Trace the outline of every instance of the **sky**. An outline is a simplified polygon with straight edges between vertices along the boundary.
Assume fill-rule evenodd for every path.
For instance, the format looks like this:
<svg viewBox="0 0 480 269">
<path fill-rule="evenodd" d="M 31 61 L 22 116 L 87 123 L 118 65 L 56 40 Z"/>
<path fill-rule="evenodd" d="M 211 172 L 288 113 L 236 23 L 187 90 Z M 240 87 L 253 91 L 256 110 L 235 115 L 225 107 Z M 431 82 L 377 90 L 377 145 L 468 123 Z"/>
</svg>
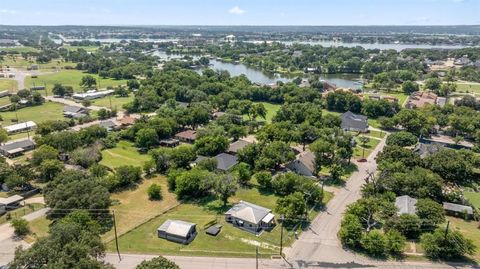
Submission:
<svg viewBox="0 0 480 269">
<path fill-rule="evenodd" d="M 480 0 L 0 0 L 0 24 L 17 25 L 463 25 L 480 25 Z"/>
</svg>

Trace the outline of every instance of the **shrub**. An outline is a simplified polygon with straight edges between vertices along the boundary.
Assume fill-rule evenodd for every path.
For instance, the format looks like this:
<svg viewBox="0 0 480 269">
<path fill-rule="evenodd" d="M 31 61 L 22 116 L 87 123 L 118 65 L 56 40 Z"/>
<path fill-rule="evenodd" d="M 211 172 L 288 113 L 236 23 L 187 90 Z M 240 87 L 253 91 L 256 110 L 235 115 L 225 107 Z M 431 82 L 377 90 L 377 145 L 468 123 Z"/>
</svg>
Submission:
<svg viewBox="0 0 480 269">
<path fill-rule="evenodd" d="M 161 200 L 162 198 L 161 190 L 161 186 L 160 186 L 156 184 L 151 184 L 153 185 L 150 185 L 147 191 L 148 195 L 150 200 Z"/>
<path fill-rule="evenodd" d="M 14 229 L 14 234 L 19 237 L 23 237 L 30 233 L 30 230 L 28 221 L 21 218 L 17 219 L 15 219 L 11 221 L 11 224 Z"/>
<path fill-rule="evenodd" d="M 272 186 L 272 176 L 270 172 L 266 171 L 263 171 L 256 173 L 254 176 L 260 186 L 265 189 L 270 189 Z"/>
<path fill-rule="evenodd" d="M 136 269 L 180 269 L 180 267 L 173 262 L 161 256 L 160 256 L 148 261 L 144 261 L 137 266 Z"/>
<path fill-rule="evenodd" d="M 386 239 L 384 235 L 378 230 L 373 230 L 363 236 L 361 240 L 361 245 L 366 252 L 367 253 L 373 256 L 383 256 L 387 245 Z"/>
<path fill-rule="evenodd" d="M 421 245 L 425 251 L 426 255 L 431 258 L 438 259 L 447 259 L 460 258 L 466 255 L 474 255 L 476 248 L 471 239 L 466 238 L 458 231 L 449 231 L 445 236 L 445 230 L 441 228 L 437 228 L 433 233 L 428 233 L 421 236 L 420 241 Z"/>
</svg>

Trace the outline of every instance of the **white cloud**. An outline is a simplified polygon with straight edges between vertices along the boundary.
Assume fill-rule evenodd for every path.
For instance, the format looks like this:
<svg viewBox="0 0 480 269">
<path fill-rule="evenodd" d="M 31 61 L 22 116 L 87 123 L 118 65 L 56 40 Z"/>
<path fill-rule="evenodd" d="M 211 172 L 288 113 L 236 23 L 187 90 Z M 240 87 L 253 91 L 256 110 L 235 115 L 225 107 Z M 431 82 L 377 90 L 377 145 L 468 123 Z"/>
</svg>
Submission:
<svg viewBox="0 0 480 269">
<path fill-rule="evenodd" d="M 18 13 L 14 10 L 4 9 L 0 9 L 0 13 L 5 14 L 15 14 Z"/>
<path fill-rule="evenodd" d="M 238 6 L 236 6 L 232 8 L 228 11 L 231 14 L 240 15 L 244 14 L 246 11 L 242 9 Z"/>
</svg>

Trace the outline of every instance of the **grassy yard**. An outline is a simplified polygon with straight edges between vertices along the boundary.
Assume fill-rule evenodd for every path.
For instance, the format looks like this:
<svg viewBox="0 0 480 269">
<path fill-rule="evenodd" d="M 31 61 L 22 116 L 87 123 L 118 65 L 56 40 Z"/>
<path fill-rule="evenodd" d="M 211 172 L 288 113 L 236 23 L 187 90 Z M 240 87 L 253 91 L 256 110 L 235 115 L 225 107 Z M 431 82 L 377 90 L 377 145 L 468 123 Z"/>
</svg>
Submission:
<svg viewBox="0 0 480 269">
<path fill-rule="evenodd" d="M 0 98 L 0 106 L 1 106 L 11 103 L 10 100 L 11 99 L 7 96 L 8 97 L 4 97 Z"/>
<path fill-rule="evenodd" d="M 17 80 L 7 79 L 0 78 L 0 91 L 9 90 L 9 91 L 13 91 L 17 90 L 18 86 Z"/>
<path fill-rule="evenodd" d="M 134 253 L 168 254 L 183 255 L 218 256 L 251 257 L 255 255 L 255 246 L 259 246 L 260 255 L 266 256 L 279 254 L 280 225 L 276 226 L 272 231 L 264 232 L 259 236 L 250 233 L 236 228 L 225 222 L 223 214 L 232 204 L 240 200 L 245 200 L 274 210 L 277 198 L 274 194 L 262 193 L 256 186 L 251 188 L 238 190 L 236 195 L 229 200 L 230 204 L 226 207 L 218 200 L 211 200 L 207 199 L 199 203 L 184 203 L 128 232 L 119 238 L 120 251 Z M 193 242 L 187 245 L 178 244 L 158 238 L 156 230 L 166 219 L 177 219 L 196 223 L 198 234 Z M 204 230 L 214 223 L 222 225 L 222 231 L 215 237 L 207 235 Z M 284 245 L 288 247 L 294 240 L 293 231 L 286 229 L 284 236 Z M 114 241 L 107 244 L 107 248 L 112 252 L 115 248 Z M 319 210 L 312 211 L 310 219 L 318 214 Z M 333 196 L 329 193 L 325 195 L 326 202 Z"/>
<path fill-rule="evenodd" d="M 93 100 L 92 101 L 92 105 L 110 108 L 110 98 L 111 100 L 111 106 L 116 109 L 120 111 L 121 110 L 125 110 L 121 107 L 125 104 L 130 102 L 134 100 L 134 96 L 135 95 L 131 94 L 127 97 L 122 97 L 114 96 L 101 98 Z"/>
<path fill-rule="evenodd" d="M 0 52 L 11 52 L 13 51 L 18 53 L 27 52 L 39 52 L 39 50 L 35 48 L 26 46 L 27 47 L 2 47 L 0 48 Z"/>
<path fill-rule="evenodd" d="M 44 207 L 44 205 L 42 204 L 37 204 L 33 203 L 35 204 L 30 204 L 20 208 L 10 211 L 4 215 L 0 216 L 0 224 L 6 223 L 7 222 L 11 220 L 20 218 L 28 214 L 40 209 Z M 10 217 L 10 219 L 7 218 Z"/>
<path fill-rule="evenodd" d="M 41 105 L 37 106 L 26 107 L 20 109 L 15 113 L 14 111 L 4 112 L 0 112 L 0 116 L 3 118 L 3 122 L 0 123 L 4 126 L 14 124 L 11 119 L 16 119 L 16 113 L 18 116 L 18 120 L 21 122 L 29 121 L 29 120 L 33 121 L 38 124 L 39 123 L 48 120 L 60 120 L 64 119 L 63 114 L 63 105 L 58 103 L 52 102 L 47 102 Z"/>
<path fill-rule="evenodd" d="M 464 219 L 452 217 L 448 217 L 449 222 L 450 220 L 450 225 L 451 229 L 455 229 L 459 231 L 467 238 L 471 239 L 476 246 L 477 246 L 477 251 L 480 247 L 480 235 L 479 222 L 477 221 L 465 221 Z M 478 260 L 480 259 L 480 251 L 479 253 L 478 250 L 474 256 L 475 259 Z"/>
<path fill-rule="evenodd" d="M 140 154 L 131 142 L 125 141 L 120 141 L 115 148 L 103 150 L 102 153 L 102 159 L 100 164 L 113 168 L 124 165 L 144 166 L 142 165 L 150 159 L 149 155 L 145 154 Z"/>
<path fill-rule="evenodd" d="M 370 138 L 370 140 L 365 146 L 365 150 L 364 152 L 365 156 L 364 156 L 366 159 L 373 150 L 380 142 L 380 140 L 376 139 Z M 353 157 L 356 158 L 362 158 L 363 156 L 363 148 L 359 137 L 355 137 L 356 145 L 354 149 Z"/>
<path fill-rule="evenodd" d="M 31 233 L 26 239 L 27 242 L 32 243 L 38 238 L 46 236 L 48 234 L 49 226 L 49 225 L 53 222 L 49 220 L 44 216 L 39 218 L 38 218 L 29 222 L 29 226 L 31 231 Z"/>
<path fill-rule="evenodd" d="M 371 94 L 373 94 L 383 96 L 390 96 L 394 97 L 398 99 L 398 103 L 402 106 L 408 97 L 408 95 L 400 91 L 393 91 L 391 92 L 381 91 L 377 93 L 369 93 L 364 95 L 368 96 Z"/>
<path fill-rule="evenodd" d="M 165 178 L 161 176 L 149 179 L 146 179 L 141 183 L 130 190 L 126 190 L 121 192 L 112 194 L 111 198 L 115 204 L 110 209 L 115 211 L 117 228 L 117 233 L 121 235 L 133 229 L 139 225 L 157 216 L 178 203 L 174 194 L 168 191 L 168 187 Z M 150 185 L 154 183 L 161 186 L 162 190 L 162 200 L 158 201 L 152 201 L 148 199 L 147 190 Z M 112 230 L 103 235 L 103 239 L 108 242 L 114 239 L 114 234 Z"/>
<path fill-rule="evenodd" d="M 377 138 L 384 138 L 386 134 L 386 133 L 382 131 L 370 130 L 369 133 L 366 134 L 366 136 L 369 136 Z"/>
<path fill-rule="evenodd" d="M 480 93 L 480 83 L 473 83 L 475 82 L 469 83 L 464 83 L 461 82 L 457 83 L 457 92 L 473 92 L 477 94 L 478 96 Z"/>
<path fill-rule="evenodd" d="M 478 192 L 464 192 L 464 194 L 469 201 L 477 208 L 480 209 L 480 193 Z"/>
<path fill-rule="evenodd" d="M 96 74 L 90 74 L 77 70 L 63 70 L 58 72 L 50 74 L 41 75 L 36 78 L 28 77 L 25 80 L 25 86 L 28 87 L 32 86 L 35 82 L 35 85 L 47 85 L 48 94 L 50 95 L 54 84 L 59 83 L 65 86 L 72 86 L 76 92 L 82 92 L 83 90 L 80 84 L 82 77 L 86 75 L 90 75 L 97 79 L 97 86 L 101 88 L 105 88 L 111 86 L 115 86 L 122 85 L 126 84 L 126 80 L 122 80 L 106 79 L 101 78 Z"/>
<path fill-rule="evenodd" d="M 53 59 L 47 63 L 37 63 L 35 57 L 24 58 L 19 55 L 10 55 L 0 62 L 0 66 L 1 65 L 18 68 L 25 69 L 32 65 L 37 65 L 40 70 L 51 70 L 60 68 L 64 68 L 68 66 L 74 68 L 76 65 L 76 63 L 70 62 L 66 62 L 61 59 Z"/>
<path fill-rule="evenodd" d="M 99 46 L 77 46 L 63 45 L 63 49 L 64 48 L 70 51 L 75 51 L 81 49 L 82 49 L 88 52 L 95 52 L 101 47 Z"/>
<path fill-rule="evenodd" d="M 270 123 L 272 122 L 272 118 L 276 115 L 277 111 L 280 109 L 281 105 L 269 103 L 267 102 L 254 102 L 256 103 L 260 103 L 264 105 L 266 109 L 267 113 L 266 114 L 266 119 L 264 120 L 263 118 L 259 117 L 258 116 L 257 121 L 267 121 L 265 122 Z M 243 119 L 247 119 L 249 118 L 245 115 L 244 115 Z"/>
</svg>

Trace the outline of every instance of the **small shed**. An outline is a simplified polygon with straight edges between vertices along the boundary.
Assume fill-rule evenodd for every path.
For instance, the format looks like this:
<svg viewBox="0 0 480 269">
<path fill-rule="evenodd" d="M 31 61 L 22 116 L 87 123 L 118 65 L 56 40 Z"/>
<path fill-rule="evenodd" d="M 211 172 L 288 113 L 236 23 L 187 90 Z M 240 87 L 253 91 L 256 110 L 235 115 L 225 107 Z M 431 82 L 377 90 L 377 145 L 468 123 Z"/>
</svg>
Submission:
<svg viewBox="0 0 480 269">
<path fill-rule="evenodd" d="M 12 210 L 17 208 L 21 206 L 20 203 L 25 198 L 19 195 L 14 195 L 6 198 L 0 198 L 0 214 L 2 214 L 9 210 Z"/>
<path fill-rule="evenodd" d="M 194 240 L 194 239 L 197 234 L 196 228 L 196 224 L 179 220 L 173 220 L 167 219 L 157 230 L 158 237 L 174 242 L 185 244 L 187 244 Z"/>
<path fill-rule="evenodd" d="M 169 139 L 163 139 L 159 141 L 160 146 L 169 147 L 173 148 L 174 147 L 175 147 L 179 145 L 179 141 L 180 140 L 171 138 Z"/>
<path fill-rule="evenodd" d="M 472 207 L 459 204 L 444 202 L 443 203 L 443 207 L 447 214 L 453 215 L 456 216 L 469 217 L 473 215 L 473 209 Z"/>
<path fill-rule="evenodd" d="M 407 195 L 403 195 L 403 196 L 396 197 L 395 205 L 398 209 L 398 215 L 407 214 L 412 215 L 416 214 L 416 207 L 417 199 L 411 197 Z"/>
</svg>

